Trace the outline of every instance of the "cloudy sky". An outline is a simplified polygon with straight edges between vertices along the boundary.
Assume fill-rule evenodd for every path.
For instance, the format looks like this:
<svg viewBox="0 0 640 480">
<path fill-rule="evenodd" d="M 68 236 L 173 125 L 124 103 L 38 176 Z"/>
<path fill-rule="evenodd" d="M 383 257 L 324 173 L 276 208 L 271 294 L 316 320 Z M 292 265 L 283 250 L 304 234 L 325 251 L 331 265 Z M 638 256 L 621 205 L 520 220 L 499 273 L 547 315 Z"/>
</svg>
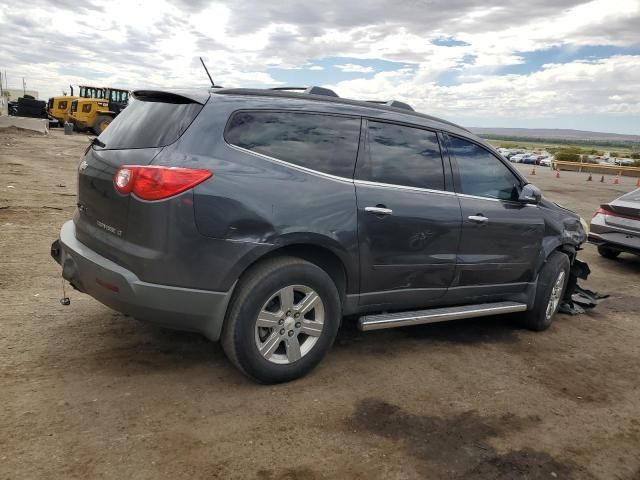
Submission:
<svg viewBox="0 0 640 480">
<path fill-rule="evenodd" d="M 31 0 L 27 2 L 4 2 L 0 7 L 0 31 L 6 48 L 0 49 L 0 68 L 8 73 L 9 87 L 21 87 L 22 78 L 44 98 L 61 93 L 71 83 L 129 87 L 156 86 L 205 86 L 207 82 L 197 56 L 204 56 L 217 84 L 231 86 L 327 85 L 343 96 L 361 99 L 399 99 L 411 103 L 416 109 L 471 126 L 575 128 L 611 132 L 640 134 L 640 0 L 506 0 L 501 2 L 462 0 L 368 0 L 359 2 L 330 0 L 301 1 L 287 0 L 162 0 L 58 1 Z"/>
</svg>

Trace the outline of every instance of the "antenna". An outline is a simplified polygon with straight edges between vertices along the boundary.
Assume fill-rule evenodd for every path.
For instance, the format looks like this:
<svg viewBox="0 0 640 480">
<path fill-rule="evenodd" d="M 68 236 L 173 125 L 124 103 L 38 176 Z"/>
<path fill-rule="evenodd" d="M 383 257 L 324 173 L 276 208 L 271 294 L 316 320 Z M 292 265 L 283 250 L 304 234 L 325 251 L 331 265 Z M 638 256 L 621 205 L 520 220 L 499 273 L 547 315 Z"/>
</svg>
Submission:
<svg viewBox="0 0 640 480">
<path fill-rule="evenodd" d="M 214 82 L 202 58 L 203 57 L 199 57 L 200 60 L 211 83 L 211 85 L 214 89 L 215 85 Z"/>
</svg>

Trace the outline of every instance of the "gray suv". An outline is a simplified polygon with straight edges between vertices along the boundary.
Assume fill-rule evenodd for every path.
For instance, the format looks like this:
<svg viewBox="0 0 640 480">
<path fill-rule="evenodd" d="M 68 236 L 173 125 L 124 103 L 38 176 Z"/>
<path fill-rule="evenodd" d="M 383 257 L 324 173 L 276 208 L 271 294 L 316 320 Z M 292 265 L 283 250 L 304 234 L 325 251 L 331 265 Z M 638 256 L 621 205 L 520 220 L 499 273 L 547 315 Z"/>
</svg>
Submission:
<svg viewBox="0 0 640 480">
<path fill-rule="evenodd" d="M 403 102 L 370 102 L 341 99 L 333 91 L 313 86 L 305 90 L 216 89 L 195 91 L 136 91 L 129 107 L 88 147 L 79 168 L 78 204 L 73 219 L 64 224 L 51 252 L 71 285 L 117 311 L 160 325 L 199 332 L 222 345 L 229 359 L 248 376 L 262 383 L 285 382 L 308 373 L 330 349 L 343 317 L 355 317 L 362 331 L 514 312 L 528 329 L 543 330 L 549 326 L 561 300 L 586 268 L 575 256 L 586 238 L 584 224 L 577 215 L 547 200 L 493 148 L 461 126 L 417 112 Z"/>
</svg>

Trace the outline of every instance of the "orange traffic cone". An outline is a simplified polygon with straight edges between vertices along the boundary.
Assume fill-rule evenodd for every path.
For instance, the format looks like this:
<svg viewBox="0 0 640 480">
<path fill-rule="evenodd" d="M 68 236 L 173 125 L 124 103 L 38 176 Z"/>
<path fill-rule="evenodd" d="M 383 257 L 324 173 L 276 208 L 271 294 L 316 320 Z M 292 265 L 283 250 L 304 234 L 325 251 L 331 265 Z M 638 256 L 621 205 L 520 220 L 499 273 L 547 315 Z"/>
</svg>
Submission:
<svg viewBox="0 0 640 480">
<path fill-rule="evenodd" d="M 602 183 L 604 183 L 605 179 L 603 174 L 600 181 Z"/>
<path fill-rule="evenodd" d="M 557 178 L 560 178 L 560 170 L 558 169 L 557 168 L 556 173 L 555 177 Z"/>
<path fill-rule="evenodd" d="M 592 174 L 588 174 L 590 175 L 588 176 L 587 181 L 590 181 L 588 182 L 592 181 Z"/>
<path fill-rule="evenodd" d="M 536 174 L 535 166 L 534 168 L 533 166 L 531 173 L 532 176 L 535 176 Z"/>
<path fill-rule="evenodd" d="M 615 179 L 614 177 L 614 181 L 613 183 L 614 185 L 618 185 L 620 183 L 619 180 L 619 175 L 616 175 Z"/>
</svg>

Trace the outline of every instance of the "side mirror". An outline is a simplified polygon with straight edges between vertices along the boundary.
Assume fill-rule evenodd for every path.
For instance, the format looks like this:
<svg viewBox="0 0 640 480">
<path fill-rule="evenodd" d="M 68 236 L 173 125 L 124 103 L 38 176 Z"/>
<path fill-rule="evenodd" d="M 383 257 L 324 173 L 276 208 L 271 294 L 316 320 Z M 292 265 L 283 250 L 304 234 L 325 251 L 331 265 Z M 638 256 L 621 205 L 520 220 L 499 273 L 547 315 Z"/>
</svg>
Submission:
<svg viewBox="0 0 640 480">
<path fill-rule="evenodd" d="M 521 202 L 529 204 L 538 204 L 542 198 L 542 194 L 539 188 L 532 184 L 527 184 L 523 186 L 523 187 L 519 195 L 518 200 Z"/>
</svg>

